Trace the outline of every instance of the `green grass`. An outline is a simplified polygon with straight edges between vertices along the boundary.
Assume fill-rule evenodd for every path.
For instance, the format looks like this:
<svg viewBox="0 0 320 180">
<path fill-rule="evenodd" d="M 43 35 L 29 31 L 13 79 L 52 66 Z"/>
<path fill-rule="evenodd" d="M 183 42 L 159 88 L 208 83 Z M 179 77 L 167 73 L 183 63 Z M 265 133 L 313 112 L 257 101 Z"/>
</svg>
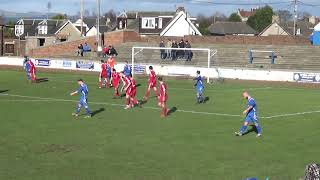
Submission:
<svg viewBox="0 0 320 180">
<path fill-rule="evenodd" d="M 160 111 L 156 109 L 156 102 L 153 97 L 142 109 L 123 110 L 118 104 L 124 104 L 124 100 L 119 99 L 115 100 L 111 99 L 113 90 L 97 89 L 97 77 L 93 75 L 81 75 L 89 85 L 89 103 L 93 111 L 105 108 L 91 119 L 73 118 L 71 114 L 76 106 L 76 102 L 66 101 L 36 101 L 36 97 L 72 100 L 76 101 L 79 97 L 70 97 L 69 93 L 77 88 L 76 80 L 80 75 L 61 73 L 40 73 L 40 76 L 49 78 L 49 82 L 37 84 L 28 84 L 25 80 L 25 74 L 22 72 L 1 70 L 0 75 L 0 90 L 10 90 L 0 94 L 0 112 L 1 116 L 0 133 L 0 179 L 39 180 L 99 180 L 103 179 L 114 180 L 240 180 L 249 177 L 257 177 L 263 180 L 267 175 L 272 180 L 296 180 L 303 176 L 305 167 L 308 163 L 320 162 L 319 150 L 320 146 L 319 140 L 320 128 L 319 113 L 280 117 L 260 120 L 263 128 L 263 138 L 257 139 L 254 132 L 242 137 L 235 137 L 233 133 L 238 130 L 242 122 L 243 117 L 221 116 L 207 113 L 221 113 L 235 115 L 239 115 L 245 107 L 245 101 L 241 97 L 242 89 L 249 89 L 252 95 L 256 100 L 262 117 L 299 112 L 320 110 L 319 103 L 320 99 L 319 90 L 304 88 L 285 88 L 281 85 L 258 85 L 253 82 L 247 83 L 233 82 L 216 85 L 207 85 L 205 95 L 211 98 L 205 105 L 196 105 L 192 81 L 184 80 L 171 80 L 167 82 L 169 90 L 169 106 L 179 109 L 166 119 L 159 119 Z M 145 91 L 146 79 L 138 79 L 142 86 L 138 88 L 138 97 L 142 97 Z M 26 98 L 3 95 L 5 94 L 29 96 L 34 98 Z M 188 111 L 209 112 L 197 114 Z"/>
</svg>

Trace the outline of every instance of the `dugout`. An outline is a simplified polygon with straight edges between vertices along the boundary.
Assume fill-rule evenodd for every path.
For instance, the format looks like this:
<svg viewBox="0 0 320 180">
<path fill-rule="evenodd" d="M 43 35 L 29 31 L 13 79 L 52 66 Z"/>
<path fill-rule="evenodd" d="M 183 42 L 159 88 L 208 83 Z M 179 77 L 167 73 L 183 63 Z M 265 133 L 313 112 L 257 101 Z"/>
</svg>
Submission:
<svg viewBox="0 0 320 180">
<path fill-rule="evenodd" d="M 320 31 L 314 31 L 312 37 L 312 41 L 314 46 L 320 46 Z"/>
<path fill-rule="evenodd" d="M 313 45 L 318 46 L 320 46 L 320 23 L 314 27 L 314 31 L 312 35 L 312 41 Z"/>
</svg>

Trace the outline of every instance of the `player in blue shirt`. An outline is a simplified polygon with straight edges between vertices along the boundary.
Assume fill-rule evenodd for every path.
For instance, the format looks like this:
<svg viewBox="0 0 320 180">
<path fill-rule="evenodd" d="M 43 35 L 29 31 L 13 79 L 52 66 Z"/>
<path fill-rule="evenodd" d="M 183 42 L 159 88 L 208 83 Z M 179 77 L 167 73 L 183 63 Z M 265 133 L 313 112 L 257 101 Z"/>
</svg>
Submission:
<svg viewBox="0 0 320 180">
<path fill-rule="evenodd" d="M 242 136 L 245 132 L 246 134 L 247 126 L 250 124 L 248 123 L 253 123 L 255 126 L 257 130 L 257 137 L 260 137 L 262 134 L 262 129 L 260 125 L 259 124 L 257 114 L 257 105 L 255 101 L 249 94 L 247 91 L 245 91 L 243 92 L 243 96 L 246 100 L 247 98 L 247 107 L 243 112 L 244 116 L 245 114 L 246 116 L 243 126 L 240 128 L 240 132 L 238 132 L 234 133 L 238 136 Z"/>
<path fill-rule="evenodd" d="M 125 76 L 132 77 L 132 68 L 128 63 L 128 61 L 125 62 L 124 70 L 123 71 Z"/>
<path fill-rule="evenodd" d="M 196 84 L 194 86 L 196 87 L 197 95 L 197 102 L 198 104 L 203 103 L 204 103 L 205 99 L 203 96 L 204 86 L 203 79 L 200 74 L 200 71 L 197 71 L 197 76 L 194 80 L 196 81 Z"/>
<path fill-rule="evenodd" d="M 88 88 L 87 86 L 82 79 L 79 79 L 78 82 L 79 86 L 80 86 L 78 90 L 71 93 L 70 95 L 72 96 L 78 94 L 80 94 L 80 98 L 78 106 L 75 113 L 72 114 L 73 116 L 78 117 L 79 115 L 79 113 L 82 107 L 84 107 L 86 111 L 87 116 L 84 118 L 90 118 L 92 115 L 88 106 L 87 97 L 88 99 Z"/>
<path fill-rule="evenodd" d="M 26 72 L 27 76 L 27 80 L 30 81 L 31 80 L 30 73 L 31 67 L 29 61 L 28 63 L 29 59 L 26 55 L 24 58 L 23 66 Z"/>
</svg>

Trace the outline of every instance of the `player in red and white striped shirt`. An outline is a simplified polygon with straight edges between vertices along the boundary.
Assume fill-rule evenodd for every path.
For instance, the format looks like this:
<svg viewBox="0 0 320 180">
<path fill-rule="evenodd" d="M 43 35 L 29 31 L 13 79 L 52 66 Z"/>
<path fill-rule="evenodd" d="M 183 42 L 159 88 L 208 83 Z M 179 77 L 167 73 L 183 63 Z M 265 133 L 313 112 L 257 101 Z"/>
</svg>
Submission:
<svg viewBox="0 0 320 180">
<path fill-rule="evenodd" d="M 126 105 L 125 109 L 127 109 L 131 108 L 130 103 L 132 88 L 132 84 L 131 80 L 129 76 L 125 76 L 123 72 L 121 72 L 120 75 L 122 79 L 123 83 L 123 89 L 122 87 L 121 91 L 125 91 L 126 93 Z"/>
<path fill-rule="evenodd" d="M 149 66 L 149 72 L 150 70 L 149 76 L 148 87 L 145 95 L 143 99 L 147 101 L 149 97 L 151 89 L 153 89 L 157 97 L 159 96 L 157 88 L 156 74 L 155 71 L 154 71 L 152 66 Z"/>
<path fill-rule="evenodd" d="M 131 83 L 131 89 L 130 94 L 131 92 L 130 97 L 130 106 L 131 108 L 135 106 L 136 105 L 138 105 L 141 109 L 141 104 L 139 102 L 135 97 L 136 97 L 136 90 L 137 86 L 136 81 L 133 77 L 130 77 Z"/>
<path fill-rule="evenodd" d="M 160 93 L 158 97 L 158 106 L 162 108 L 161 114 L 160 115 L 162 118 L 167 116 L 169 111 L 167 107 L 166 103 L 168 99 L 167 89 L 167 85 L 164 82 L 161 76 L 160 78 L 159 76 L 158 80 L 160 83 Z"/>
</svg>

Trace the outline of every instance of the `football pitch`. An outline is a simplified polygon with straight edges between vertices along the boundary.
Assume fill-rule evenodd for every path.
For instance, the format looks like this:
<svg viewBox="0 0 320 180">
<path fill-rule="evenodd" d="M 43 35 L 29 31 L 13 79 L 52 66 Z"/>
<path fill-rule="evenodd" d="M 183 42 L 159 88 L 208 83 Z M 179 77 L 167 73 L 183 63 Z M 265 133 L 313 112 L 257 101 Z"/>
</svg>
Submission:
<svg viewBox="0 0 320 180">
<path fill-rule="evenodd" d="M 310 163 L 320 162 L 319 150 L 320 120 L 320 100 L 319 89 L 312 87 L 303 87 L 285 83 L 284 84 L 231 81 L 206 85 L 205 96 L 210 99 L 204 104 L 196 105 L 194 83 L 190 80 L 167 79 L 169 99 L 168 104 L 172 111 L 169 117 L 161 119 L 155 96 L 140 108 L 124 110 L 124 99 L 112 99 L 113 89 L 98 89 L 98 75 L 89 74 L 81 75 L 67 73 L 39 72 L 38 77 L 49 78 L 47 82 L 32 84 L 26 83 L 24 71 L 0 70 L 0 77 L 0 179 L 39 180 L 153 180 L 240 180 L 251 177 L 262 179 L 268 177 L 272 180 L 296 180 L 303 177 L 305 166 Z M 239 130 L 244 118 L 241 114 L 247 103 L 240 95 L 245 88 L 257 101 L 263 133 L 262 138 L 256 138 L 256 132 L 251 132 L 241 137 L 234 136 L 234 132 Z M 89 105 L 95 116 L 87 120 L 81 116 L 77 118 L 71 116 L 77 104 L 79 97 L 70 97 L 70 93 L 78 88 L 77 78 L 84 78 L 89 88 Z M 142 99 L 146 89 L 146 78 L 139 78 L 138 83 L 142 84 L 137 90 L 137 98 Z"/>
</svg>

